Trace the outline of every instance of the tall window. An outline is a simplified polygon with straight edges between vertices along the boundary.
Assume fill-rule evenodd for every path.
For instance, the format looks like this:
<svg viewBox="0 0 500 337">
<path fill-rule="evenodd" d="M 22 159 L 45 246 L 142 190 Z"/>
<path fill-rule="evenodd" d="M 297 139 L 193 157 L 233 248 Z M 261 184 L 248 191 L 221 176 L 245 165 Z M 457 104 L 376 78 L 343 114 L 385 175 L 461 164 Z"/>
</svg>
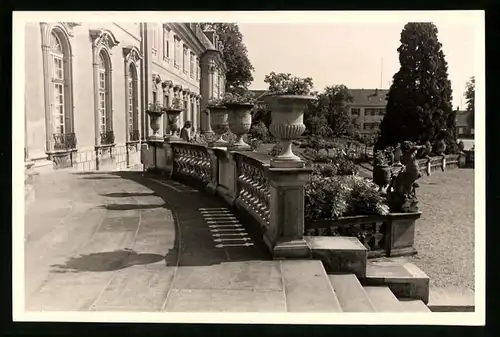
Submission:
<svg viewBox="0 0 500 337">
<path fill-rule="evenodd" d="M 107 56 L 103 50 L 99 53 L 98 76 L 98 99 L 99 105 L 98 105 L 100 121 L 100 131 L 103 133 L 113 130 L 112 125 L 111 117 L 109 92 L 110 86 L 110 68 Z"/>
<path fill-rule="evenodd" d="M 180 45 L 180 40 L 176 35 L 174 38 L 174 49 L 175 47 L 174 54 L 174 66 L 178 69 L 180 65 L 180 59 L 181 57 L 180 52 L 181 54 Z"/>
<path fill-rule="evenodd" d="M 360 108 L 351 108 L 351 115 L 355 116 L 359 116 L 360 114 Z"/>
<path fill-rule="evenodd" d="M 53 99 L 52 103 L 53 109 L 54 131 L 63 135 L 66 131 L 66 120 L 65 97 L 65 85 L 64 52 L 60 40 L 54 32 L 51 35 L 51 39 L 50 43 L 52 60 L 52 72 L 53 94 Z"/>
<path fill-rule="evenodd" d="M 129 75 L 127 79 L 127 107 L 128 127 L 130 138 L 129 140 L 134 141 L 139 140 L 138 127 L 138 87 L 137 89 L 138 81 L 137 70 L 135 64 L 130 64 L 129 69 Z"/>
<path fill-rule="evenodd" d="M 99 69 L 98 67 L 99 75 L 99 93 L 98 91 L 99 97 L 99 105 L 100 127 L 100 131 L 105 133 L 107 124 L 106 113 L 106 83 L 105 79 L 106 71 L 105 61 L 103 56 L 101 53 L 99 56 Z"/>
<path fill-rule="evenodd" d="M 186 45 L 183 45 L 183 72 L 186 73 L 188 72 L 188 63 L 187 65 L 188 59 L 188 49 Z"/>
<path fill-rule="evenodd" d="M 169 32 L 167 28 L 164 27 L 163 30 L 163 55 L 164 59 L 168 60 L 170 56 L 169 36 Z"/>
<path fill-rule="evenodd" d="M 213 74 L 213 85 L 214 83 L 213 90 L 213 97 L 219 98 L 219 85 L 218 72 L 216 69 Z"/>
<path fill-rule="evenodd" d="M 152 46 L 153 54 L 157 54 L 156 53 L 158 49 L 158 34 L 156 25 L 153 24 L 152 27 Z"/>
<path fill-rule="evenodd" d="M 166 92 L 164 93 L 163 106 L 167 109 L 170 103 L 170 99 L 167 93 Z M 168 118 L 165 114 L 163 117 L 163 130 L 165 131 L 167 130 L 168 122 Z"/>
<path fill-rule="evenodd" d="M 193 78 L 195 77 L 195 72 L 194 68 L 195 62 L 195 57 L 194 53 L 191 53 L 190 56 L 190 77 Z"/>
<path fill-rule="evenodd" d="M 196 69 L 197 71 L 196 76 L 196 80 L 200 80 L 200 75 L 201 71 L 200 66 L 201 65 L 197 64 L 197 69 Z"/>
</svg>

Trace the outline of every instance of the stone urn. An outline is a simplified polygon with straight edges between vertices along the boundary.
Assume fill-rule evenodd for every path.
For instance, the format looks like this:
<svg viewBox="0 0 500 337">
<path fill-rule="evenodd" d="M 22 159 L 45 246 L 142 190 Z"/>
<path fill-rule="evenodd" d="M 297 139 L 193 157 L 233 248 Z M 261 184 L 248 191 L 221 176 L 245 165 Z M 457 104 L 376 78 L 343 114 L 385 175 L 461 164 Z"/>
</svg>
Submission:
<svg viewBox="0 0 500 337">
<path fill-rule="evenodd" d="M 171 109 L 164 109 L 165 112 L 167 117 L 168 129 L 168 134 L 165 135 L 165 139 L 170 140 L 168 141 L 179 140 L 181 139 L 177 135 L 179 128 L 179 123 L 178 125 L 180 113 L 182 112 L 182 109 L 175 109 L 169 108 Z"/>
<path fill-rule="evenodd" d="M 165 111 L 159 110 L 151 110 L 147 109 L 146 112 L 150 118 L 150 126 L 153 131 L 153 135 L 152 135 L 148 138 L 151 140 L 163 140 L 163 139 L 159 134 L 159 132 L 158 132 L 161 127 L 160 119 L 164 112 Z"/>
<path fill-rule="evenodd" d="M 380 191 L 384 190 L 390 183 L 392 170 L 390 166 L 386 165 L 377 165 L 373 167 L 373 182 L 378 186 Z"/>
<path fill-rule="evenodd" d="M 305 163 L 296 155 L 292 152 L 292 142 L 300 137 L 306 128 L 303 122 L 303 118 L 304 110 L 309 103 L 315 99 L 315 96 L 301 95 L 271 95 L 264 98 L 265 102 L 270 106 L 272 121 L 269 128 L 271 134 L 280 141 L 282 149 L 280 154 L 271 159 L 271 167 L 304 167 Z"/>
<path fill-rule="evenodd" d="M 219 106 L 213 107 L 208 108 L 210 112 L 210 123 L 212 131 L 217 135 L 217 140 L 211 145 L 216 146 L 226 146 L 228 142 L 222 138 L 223 134 L 229 131 L 228 118 L 228 112 L 226 106 Z"/>
<path fill-rule="evenodd" d="M 229 130 L 236 136 L 236 140 L 233 145 L 233 149 L 238 150 L 246 150 L 251 149 L 251 146 L 245 142 L 242 137 L 250 131 L 252 119 L 251 111 L 254 105 L 250 103 L 227 103 L 225 105 L 227 109 Z"/>
</svg>

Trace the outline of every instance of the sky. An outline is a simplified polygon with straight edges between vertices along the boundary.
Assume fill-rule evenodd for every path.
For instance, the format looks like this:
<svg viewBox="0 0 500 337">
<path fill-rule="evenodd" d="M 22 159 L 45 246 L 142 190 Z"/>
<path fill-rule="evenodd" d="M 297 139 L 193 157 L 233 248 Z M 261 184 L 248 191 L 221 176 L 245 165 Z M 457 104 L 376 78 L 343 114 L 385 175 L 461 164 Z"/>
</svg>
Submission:
<svg viewBox="0 0 500 337">
<path fill-rule="evenodd" d="M 242 23 L 238 24 L 248 51 L 249 58 L 255 69 L 253 74 L 254 80 L 249 89 L 268 89 L 263 77 L 272 71 L 289 73 L 299 77 L 312 77 L 315 89 L 320 91 L 328 85 L 343 84 L 352 89 L 372 89 L 377 88 L 388 89 L 392 82 L 392 77 L 399 69 L 399 56 L 397 49 L 400 44 L 400 34 L 406 22 L 375 22 L 371 23 L 349 22 L 340 23 Z M 466 103 L 463 97 L 466 83 L 474 73 L 474 53 L 475 33 L 473 23 L 461 22 L 445 22 L 441 23 L 434 21 L 438 29 L 438 40 L 442 43 L 442 47 L 448 66 L 448 73 L 452 86 L 454 107 L 464 108 Z"/>
</svg>

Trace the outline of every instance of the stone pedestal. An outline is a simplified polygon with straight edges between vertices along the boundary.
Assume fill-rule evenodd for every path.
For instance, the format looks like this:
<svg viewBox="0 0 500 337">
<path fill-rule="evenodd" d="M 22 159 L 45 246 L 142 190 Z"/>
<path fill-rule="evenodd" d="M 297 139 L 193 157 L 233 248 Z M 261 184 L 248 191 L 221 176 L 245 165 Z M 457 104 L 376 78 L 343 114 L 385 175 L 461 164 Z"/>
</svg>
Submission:
<svg viewBox="0 0 500 337">
<path fill-rule="evenodd" d="M 157 137 L 153 135 L 149 138 L 147 142 L 149 147 L 149 151 L 152 152 L 152 163 L 146 167 L 146 170 L 152 172 L 160 172 L 165 163 L 161 163 L 163 157 L 164 160 L 165 154 L 163 150 L 163 146 L 164 140 L 162 139 L 157 139 Z"/>
<path fill-rule="evenodd" d="M 264 235 L 264 240 L 271 251 L 274 258 L 279 259 L 289 258 L 306 259 L 311 258 L 311 251 L 304 239 L 304 186 L 309 180 L 312 169 L 308 168 L 276 168 L 270 167 L 266 170 L 266 174 L 270 182 L 271 200 L 271 209 L 269 229 Z"/>
</svg>

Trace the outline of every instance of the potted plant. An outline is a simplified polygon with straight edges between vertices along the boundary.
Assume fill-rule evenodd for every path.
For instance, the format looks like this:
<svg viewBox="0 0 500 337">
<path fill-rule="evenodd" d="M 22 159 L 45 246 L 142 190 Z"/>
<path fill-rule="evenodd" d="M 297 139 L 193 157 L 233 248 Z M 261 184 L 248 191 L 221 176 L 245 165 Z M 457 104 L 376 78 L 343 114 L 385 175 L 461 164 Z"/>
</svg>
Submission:
<svg viewBox="0 0 500 337">
<path fill-rule="evenodd" d="M 180 114 L 183 110 L 182 102 L 179 97 L 174 97 L 174 98 L 168 107 L 164 108 L 164 112 L 166 113 L 168 119 L 168 123 L 169 133 L 166 137 L 170 140 L 176 140 L 180 138 L 176 135 L 179 129 L 178 123 Z"/>
<path fill-rule="evenodd" d="M 379 150 L 374 153 L 373 176 L 373 182 L 379 186 L 379 190 L 383 189 L 389 185 L 391 177 L 391 168 L 388 156 L 386 150 Z"/>
<path fill-rule="evenodd" d="M 162 140 L 162 137 L 158 134 L 158 130 L 159 130 L 161 126 L 160 123 L 160 118 L 163 114 L 164 112 L 162 107 L 160 103 L 158 102 L 154 102 L 149 104 L 147 109 L 146 112 L 150 118 L 150 127 L 151 127 L 153 131 L 153 135 L 149 136 L 151 140 Z"/>
<path fill-rule="evenodd" d="M 236 92 L 226 93 L 223 99 L 223 105 L 227 108 L 228 116 L 228 125 L 231 132 L 236 135 L 236 140 L 233 144 L 232 147 L 237 150 L 248 150 L 252 147 L 243 140 L 243 136 L 249 132 L 251 127 L 252 117 L 251 111 L 254 106 L 255 99 L 252 93 L 248 91 L 242 94 Z"/>
<path fill-rule="evenodd" d="M 271 110 L 272 121 L 269 129 L 272 135 L 279 140 L 282 145 L 283 151 L 271 160 L 271 166 L 278 167 L 303 167 L 304 163 L 299 157 L 292 152 L 292 141 L 300 137 L 306 128 L 303 122 L 304 109 L 315 97 L 312 93 L 313 83 L 311 77 L 303 78 L 294 77 L 290 74 L 272 72 L 266 76 L 264 81 L 269 84 L 269 92 L 264 98 L 265 102 L 270 106 Z"/>
<path fill-rule="evenodd" d="M 222 138 L 223 134 L 229 131 L 228 120 L 228 114 L 227 109 L 224 105 L 223 100 L 218 98 L 213 98 L 208 101 L 206 108 L 210 111 L 210 124 L 212 129 L 217 136 L 217 139 L 211 144 L 214 146 L 223 146 L 229 143 Z"/>
</svg>

